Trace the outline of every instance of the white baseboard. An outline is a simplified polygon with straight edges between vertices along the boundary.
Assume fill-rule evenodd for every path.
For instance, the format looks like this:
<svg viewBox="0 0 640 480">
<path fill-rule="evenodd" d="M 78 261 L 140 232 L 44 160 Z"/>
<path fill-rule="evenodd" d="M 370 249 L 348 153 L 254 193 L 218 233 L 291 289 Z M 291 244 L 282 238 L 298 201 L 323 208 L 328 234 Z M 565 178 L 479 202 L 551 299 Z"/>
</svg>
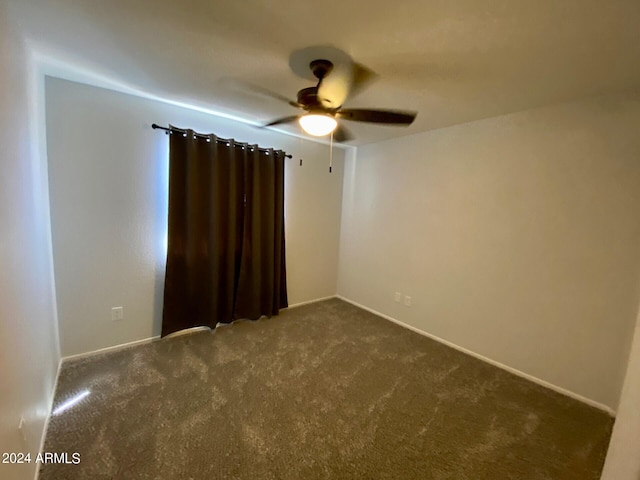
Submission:
<svg viewBox="0 0 640 480">
<path fill-rule="evenodd" d="M 323 301 L 338 297 L 336 296 L 338 295 L 330 295 L 332 296 L 328 296 L 320 298 L 302 302 L 296 303 L 288 306 L 287 309 L 289 309 L 298 307 L 306 305 Z"/>
<path fill-rule="evenodd" d="M 608 406 L 561 387 L 477 353 L 429 333 L 354 301 L 340 295 L 332 295 L 312 300 L 297 303 L 286 307 L 289 309 L 335 298 L 339 299 L 370 312 L 378 316 L 433 340 L 459 351 L 547 388 L 603 411 L 614 418 L 617 412 Z M 58 375 L 63 362 L 92 356 L 101 353 L 129 348 L 138 345 L 152 342 L 158 340 L 159 335 L 148 338 L 84 353 L 63 357 L 58 368 Z M 42 439 L 43 444 L 47 426 Z M 53 403 L 53 394 L 50 402 Z"/>
<path fill-rule="evenodd" d="M 200 332 L 205 331 L 211 332 L 221 324 L 218 324 L 213 328 L 206 326 L 196 326 L 176 331 L 163 337 L 165 339 L 174 338 L 182 336 Z M 158 339 L 160 337 L 152 337 L 150 340 Z"/>
<path fill-rule="evenodd" d="M 92 356 L 97 354 L 129 348 L 137 345 L 149 343 L 159 340 L 160 336 L 151 337 L 126 343 L 108 347 L 88 352 L 66 356 L 61 359 L 61 362 L 65 362 Z"/>
<path fill-rule="evenodd" d="M 38 453 L 43 453 L 47 433 L 49 424 L 53 409 L 53 405 L 54 401 L 61 369 L 62 365 L 62 358 L 60 358 L 57 368 L 56 375 L 53 387 L 49 397 L 48 406 L 47 416 L 46 416 L 42 433 L 39 446 Z M 34 480 L 38 480 L 40 468 L 40 464 L 36 463 L 36 469 L 35 473 Z"/>
<path fill-rule="evenodd" d="M 389 316 L 351 300 L 340 295 L 336 295 L 337 298 L 370 312 L 394 323 L 438 342 L 459 351 L 516 375 L 559 393 L 603 411 L 612 417 L 616 417 L 616 412 L 608 406 L 558 386 L 534 376 L 516 369 L 489 358 L 419 329 Z"/>
</svg>

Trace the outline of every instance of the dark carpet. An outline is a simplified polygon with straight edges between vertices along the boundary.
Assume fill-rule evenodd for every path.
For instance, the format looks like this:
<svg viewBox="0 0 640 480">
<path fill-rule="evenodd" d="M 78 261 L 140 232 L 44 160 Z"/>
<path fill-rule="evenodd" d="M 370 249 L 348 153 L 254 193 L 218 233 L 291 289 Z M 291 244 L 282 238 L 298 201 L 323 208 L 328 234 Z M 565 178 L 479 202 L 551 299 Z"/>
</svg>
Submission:
<svg viewBox="0 0 640 480">
<path fill-rule="evenodd" d="M 78 404 L 50 418 L 44 451 L 81 455 L 79 464 L 43 464 L 40 480 L 61 479 L 346 479 L 495 480 L 510 479 L 597 480 L 600 476 L 613 421 L 607 414 L 440 344 L 335 298 L 281 312 L 280 316 L 255 322 L 243 321 L 208 332 L 194 333 L 65 363 L 60 374 L 54 408 L 83 391 L 90 392 Z"/>
</svg>

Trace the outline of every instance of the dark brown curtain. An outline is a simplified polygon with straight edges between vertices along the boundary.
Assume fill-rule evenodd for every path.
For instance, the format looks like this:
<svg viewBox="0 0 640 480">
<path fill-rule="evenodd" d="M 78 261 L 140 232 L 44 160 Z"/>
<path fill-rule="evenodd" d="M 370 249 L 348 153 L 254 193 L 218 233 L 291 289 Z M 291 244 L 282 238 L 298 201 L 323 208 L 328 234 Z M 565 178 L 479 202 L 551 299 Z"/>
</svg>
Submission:
<svg viewBox="0 0 640 480">
<path fill-rule="evenodd" d="M 213 135 L 206 137 L 194 135 L 194 131 L 189 130 L 184 134 L 175 132 L 170 135 L 168 245 L 164 297 L 162 336 L 182 329 L 198 326 L 214 327 L 218 322 L 227 323 L 235 319 L 277 315 L 280 308 L 287 307 L 284 223 L 284 152 L 236 144 L 232 141 L 222 142 Z"/>
</svg>

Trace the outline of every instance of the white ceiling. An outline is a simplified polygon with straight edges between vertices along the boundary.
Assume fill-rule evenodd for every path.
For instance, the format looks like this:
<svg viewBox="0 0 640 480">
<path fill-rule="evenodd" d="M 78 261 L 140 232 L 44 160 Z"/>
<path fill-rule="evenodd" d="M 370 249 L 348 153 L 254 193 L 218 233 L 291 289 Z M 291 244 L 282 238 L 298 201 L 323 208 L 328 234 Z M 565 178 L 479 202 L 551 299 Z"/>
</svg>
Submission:
<svg viewBox="0 0 640 480">
<path fill-rule="evenodd" d="M 294 74 L 289 67 L 289 55 L 300 48 L 327 44 L 340 48 L 380 76 L 366 91 L 345 102 L 348 107 L 395 108 L 420 112 L 412 127 L 391 127 L 344 122 L 357 138 L 352 144 L 357 145 L 591 95 L 640 86 L 640 1 L 636 0 L 457 0 L 330 0 L 314 1 L 268 0 L 100 0 L 14 0 L 10 12 L 56 73 L 63 77 L 164 98 L 222 112 L 257 123 L 300 112 L 285 104 L 241 87 L 241 81 L 255 83 L 294 100 L 297 91 L 313 83 Z"/>
</svg>

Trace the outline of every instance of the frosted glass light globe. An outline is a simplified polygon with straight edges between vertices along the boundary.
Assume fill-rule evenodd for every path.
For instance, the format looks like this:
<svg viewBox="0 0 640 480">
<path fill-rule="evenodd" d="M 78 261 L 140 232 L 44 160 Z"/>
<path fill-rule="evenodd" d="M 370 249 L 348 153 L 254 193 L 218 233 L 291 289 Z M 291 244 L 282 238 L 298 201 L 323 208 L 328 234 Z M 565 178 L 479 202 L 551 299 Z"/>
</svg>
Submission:
<svg viewBox="0 0 640 480">
<path fill-rule="evenodd" d="M 337 127 L 337 121 L 331 116 L 323 114 L 308 114 L 299 118 L 299 122 L 304 131 L 313 136 L 323 136 L 329 134 Z"/>
</svg>

